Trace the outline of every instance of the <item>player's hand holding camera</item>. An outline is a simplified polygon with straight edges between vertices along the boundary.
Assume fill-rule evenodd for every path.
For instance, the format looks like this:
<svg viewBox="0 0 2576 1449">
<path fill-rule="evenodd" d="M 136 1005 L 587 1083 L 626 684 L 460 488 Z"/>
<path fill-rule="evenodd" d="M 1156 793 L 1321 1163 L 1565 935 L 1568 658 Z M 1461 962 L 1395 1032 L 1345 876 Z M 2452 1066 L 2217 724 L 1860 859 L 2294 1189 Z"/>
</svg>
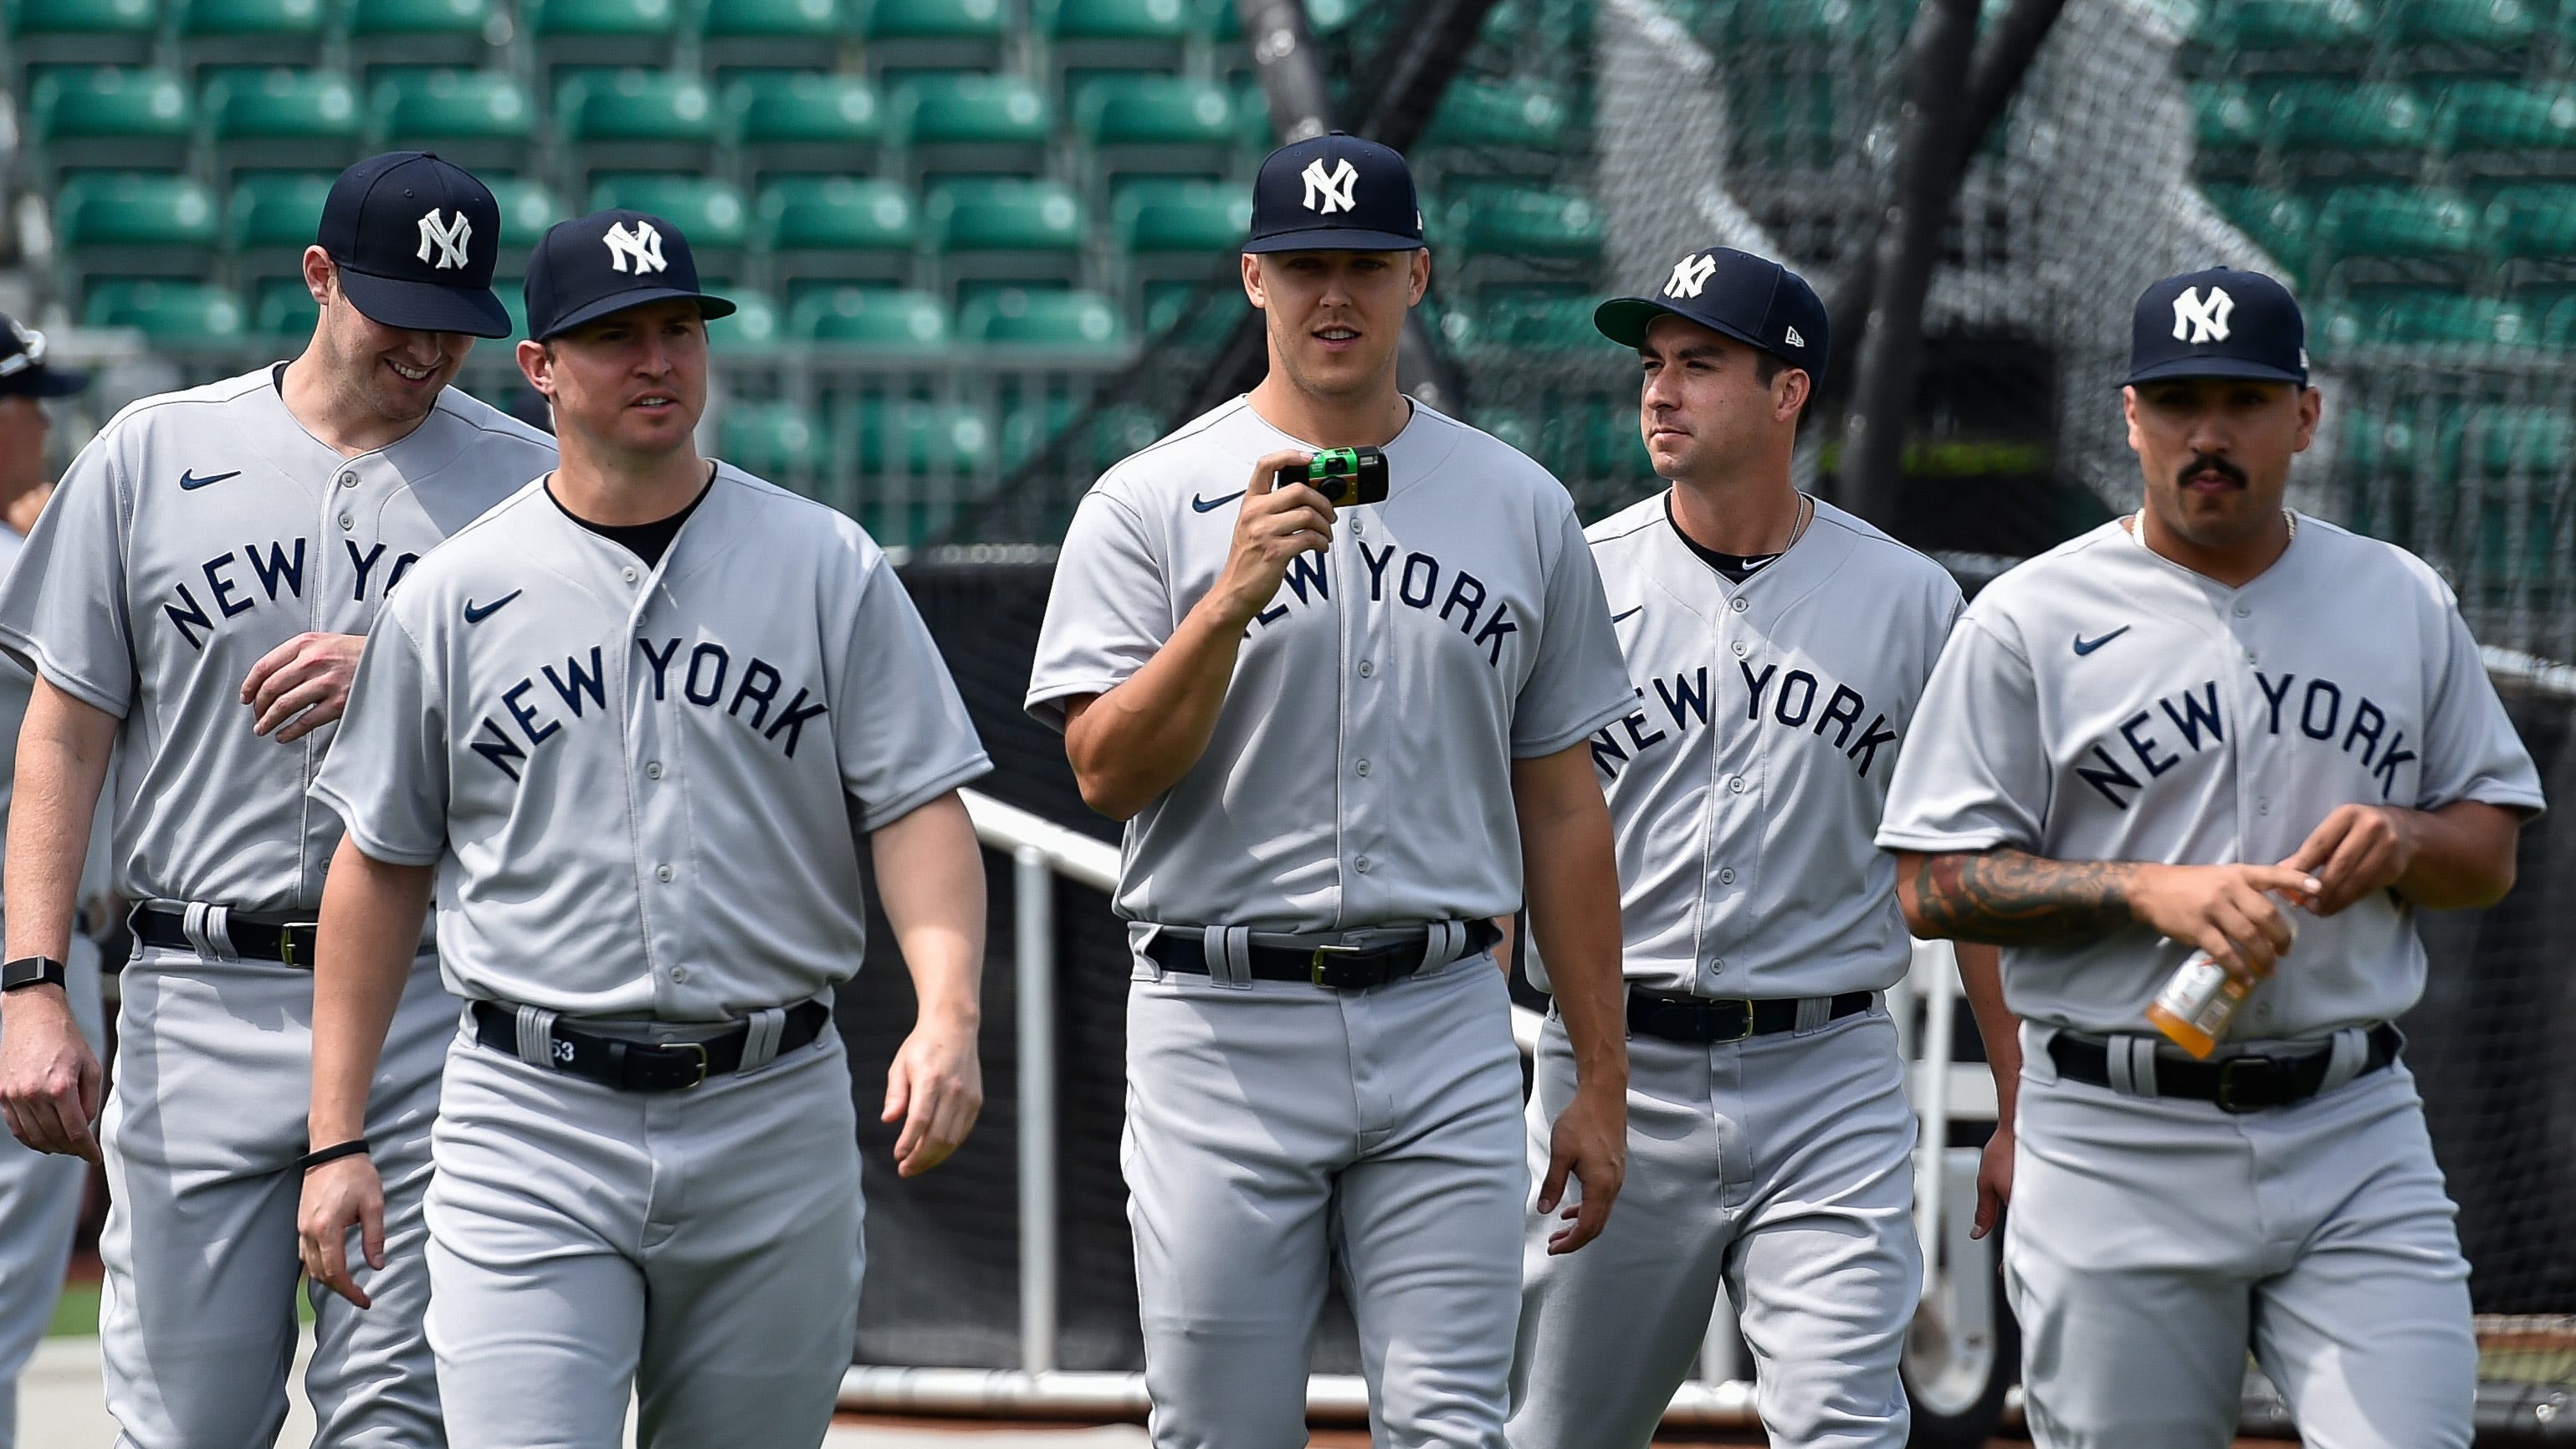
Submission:
<svg viewBox="0 0 2576 1449">
<path fill-rule="evenodd" d="M 1302 553 L 1323 551 L 1330 545 L 1336 510 L 1320 491 L 1304 482 L 1283 482 L 1283 474 L 1301 474 L 1314 455 L 1298 450 L 1267 454 L 1255 462 L 1237 518 L 1232 547 L 1224 570 L 1210 596 L 1233 624 L 1245 628 L 1276 595 L 1291 559 Z"/>
<path fill-rule="evenodd" d="M 351 1227 L 360 1228 L 362 1252 L 369 1267 L 380 1270 L 385 1264 L 385 1201 L 381 1178 L 370 1156 L 361 1153 L 314 1166 L 305 1172 L 298 1217 L 299 1255 L 308 1277 L 361 1308 L 371 1307 L 372 1298 L 353 1281 L 346 1244 Z"/>
</svg>

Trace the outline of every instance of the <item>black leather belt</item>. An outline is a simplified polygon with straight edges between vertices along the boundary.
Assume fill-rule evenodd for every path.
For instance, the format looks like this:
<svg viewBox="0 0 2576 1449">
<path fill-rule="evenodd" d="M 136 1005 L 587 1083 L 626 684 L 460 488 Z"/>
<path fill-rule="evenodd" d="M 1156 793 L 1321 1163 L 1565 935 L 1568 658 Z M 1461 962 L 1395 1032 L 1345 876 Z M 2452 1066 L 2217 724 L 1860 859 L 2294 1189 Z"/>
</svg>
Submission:
<svg viewBox="0 0 2576 1449">
<path fill-rule="evenodd" d="M 1425 967 L 1423 957 L 1430 936 L 1427 928 L 1366 949 L 1330 945 L 1308 948 L 1255 945 L 1248 946 L 1249 973 L 1254 979 L 1301 982 L 1343 990 L 1366 990 L 1414 975 Z M 1190 927 L 1160 931 L 1144 952 L 1167 971 L 1210 975 L 1201 934 Z M 1480 952 L 1500 941 L 1501 933 L 1490 921 L 1476 920 L 1466 923 L 1464 947 L 1451 961 Z"/>
<path fill-rule="evenodd" d="M 2204 1061 L 2158 1055 L 2154 1062 L 2155 1097 L 2209 1101 L 2229 1113 L 2255 1112 L 2293 1105 L 2316 1096 L 2322 1088 L 2333 1056 L 2330 1048 L 2291 1056 L 2245 1054 Z M 2111 1087 L 2108 1044 L 2060 1033 L 2051 1039 L 2048 1050 L 2062 1077 L 2096 1086 Z M 2384 1021 L 2369 1030 L 2367 1055 L 2355 1077 L 2386 1068 L 2396 1060 L 2403 1043 L 2402 1032 Z"/>
<path fill-rule="evenodd" d="M 1664 996 L 1631 989 L 1628 995 L 1626 1016 L 1629 1032 L 1681 1043 L 1703 1045 L 1739 1041 L 1750 1037 L 1791 1031 L 1796 1028 L 1799 1002 L 1795 999 L 1754 1000 Z M 1874 993 L 1863 991 L 1832 996 L 1826 1020 L 1839 1019 L 1863 1012 L 1873 1005 Z"/>
<path fill-rule="evenodd" d="M 557 1021 L 551 1031 L 550 1064 L 553 1069 L 626 1091 L 651 1092 L 686 1090 L 703 1084 L 709 1077 L 740 1071 L 751 1026 L 747 1023 L 703 1042 L 654 1044 L 589 1032 Z M 516 1007 L 492 1001 L 472 1002 L 478 1040 L 483 1046 L 518 1057 L 519 1045 Z M 818 1002 L 808 1001 L 789 1008 L 776 1053 L 777 1057 L 815 1042 L 830 1020 L 830 1009 Z"/>
<path fill-rule="evenodd" d="M 293 967 L 312 968 L 317 928 L 313 923 L 263 923 L 230 916 L 222 933 L 237 957 L 277 962 Z M 136 905 L 129 918 L 135 939 L 149 946 L 186 950 L 199 949 L 185 931 L 185 911 L 152 904 Z"/>
</svg>

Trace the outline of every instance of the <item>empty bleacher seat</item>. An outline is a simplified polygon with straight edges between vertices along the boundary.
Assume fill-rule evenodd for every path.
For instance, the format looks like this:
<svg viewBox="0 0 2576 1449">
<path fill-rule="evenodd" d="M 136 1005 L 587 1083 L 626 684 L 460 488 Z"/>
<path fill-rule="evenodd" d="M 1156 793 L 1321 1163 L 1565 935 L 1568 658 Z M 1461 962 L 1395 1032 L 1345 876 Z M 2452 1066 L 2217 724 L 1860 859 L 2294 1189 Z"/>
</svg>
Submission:
<svg viewBox="0 0 2576 1449">
<path fill-rule="evenodd" d="M 766 293 L 754 289 L 729 285 L 717 285 L 711 289 L 735 304 L 735 311 L 727 316 L 706 322 L 709 345 L 712 350 L 730 353 L 753 353 L 775 347 L 784 340 L 777 306 Z"/>
<path fill-rule="evenodd" d="M 2444 151 L 2512 153 L 2544 149 L 2561 151 L 2576 147 L 2576 77 L 2538 84 L 2466 79 L 2448 87 L 2438 112 L 2436 130 Z"/>
<path fill-rule="evenodd" d="M 321 59 L 327 14 L 323 0 L 180 0 L 177 28 L 184 59 L 191 68 L 212 65 L 310 65 Z"/>
<path fill-rule="evenodd" d="M 2419 94 L 2409 86 L 2380 82 L 2353 82 L 2327 77 L 2280 82 L 2269 90 L 2267 113 L 2280 138 L 2291 147 L 2325 151 L 2423 150 L 2432 140 L 2432 111 Z"/>
<path fill-rule="evenodd" d="M 65 179 L 55 198 L 54 221 L 57 244 L 85 271 L 194 275 L 203 272 L 205 255 L 218 241 L 218 218 L 214 198 L 204 185 L 190 178 L 158 173 L 81 173 Z"/>
<path fill-rule="evenodd" d="M 29 108 L 30 128 L 46 167 L 53 171 L 83 165 L 176 166 L 184 161 L 196 118 L 189 93 L 177 76 L 161 70 L 101 69 L 47 74 L 35 83 Z"/>
<path fill-rule="evenodd" d="M 893 182 L 844 176 L 790 176 L 765 185 L 757 202 L 759 235 L 781 273 L 909 281 L 919 232 L 917 215 L 909 193 Z"/>
<path fill-rule="evenodd" d="M 523 13 L 543 67 L 658 66 L 668 63 L 679 30 L 680 14 L 678 0 L 526 0 Z"/>
<path fill-rule="evenodd" d="M 844 286 L 808 294 L 793 306 L 786 329 L 794 339 L 830 346 L 879 351 L 915 353 L 943 348 L 949 340 L 947 311 L 933 294 L 907 289 Z"/>
<path fill-rule="evenodd" d="M 377 84 L 370 99 L 369 144 L 377 149 L 428 149 L 471 169 L 491 167 L 514 171 L 524 166 L 534 146 L 535 107 L 519 81 L 504 72 L 443 69 L 392 75 Z"/>
<path fill-rule="evenodd" d="M 1011 19 L 1004 0 L 853 0 L 863 12 L 857 25 L 865 40 L 867 61 L 872 68 L 934 66 L 993 68 L 1003 63 Z"/>
<path fill-rule="evenodd" d="M 1052 58 L 1059 71 L 1076 68 L 1120 67 L 1178 69 L 1183 63 L 1198 19 L 1189 0 L 1032 0 L 1037 30 L 1049 39 Z"/>
<path fill-rule="evenodd" d="M 2336 188 L 2320 208 L 2317 229 L 2321 249 L 2332 259 L 2371 258 L 2394 259 L 2463 260 L 2475 257 L 2482 247 L 2478 214 L 2464 198 L 2433 188 L 2363 185 Z"/>
<path fill-rule="evenodd" d="M 1096 173 L 1104 177 L 1137 172 L 1185 172 L 1221 175 L 1236 144 L 1237 124 L 1232 101 L 1222 86 L 1173 74 L 1110 74 L 1086 78 L 1075 93 L 1074 124 Z"/>
<path fill-rule="evenodd" d="M 970 405 L 939 403 L 920 399 L 868 396 L 854 407 L 858 465 L 863 474 L 895 473 L 908 474 L 971 473 L 983 468 L 992 456 L 995 429 L 983 413 Z M 912 542 L 908 537 L 889 541 Z"/>
<path fill-rule="evenodd" d="M 810 413 L 789 400 L 731 402 L 725 408 L 718 427 L 722 458 L 758 476 L 783 482 L 811 477 L 828 467 L 832 453 L 827 432 Z"/>
<path fill-rule="evenodd" d="M 599 171 L 634 169 L 703 170 L 710 166 L 716 135 L 716 115 L 706 84 L 694 76 L 667 71 L 628 69 L 602 75 L 585 75 L 566 80 L 559 90 L 553 117 L 582 182 Z"/>
<path fill-rule="evenodd" d="M 1082 211 L 1074 195 L 1059 183 L 1011 178 L 968 178 L 941 183 L 929 193 L 924 210 L 944 271 L 951 281 L 970 277 L 1069 280 L 1077 276 L 1084 237 Z"/>
<path fill-rule="evenodd" d="M 347 10 L 347 35 L 352 60 L 363 70 L 374 65 L 476 67 L 497 63 L 502 57 L 494 38 L 508 36 L 510 24 L 491 0 L 351 0 Z"/>
<path fill-rule="evenodd" d="M 1248 186 L 1193 179 L 1147 178 L 1121 184 L 1112 203 L 1113 230 L 1120 251 L 1131 254 L 1204 254 L 1220 265 L 1230 263 L 1250 230 L 1251 198 Z"/>
<path fill-rule="evenodd" d="M 271 278 L 255 287 L 247 329 L 252 335 L 274 339 L 281 347 L 299 344 L 312 335 L 319 318 L 320 306 L 299 278 Z"/>
<path fill-rule="evenodd" d="M 1424 138 L 1426 144 L 1554 150 L 1564 143 L 1570 118 L 1569 109 L 1554 87 L 1536 80 L 1487 81 L 1461 77 L 1443 94 Z"/>
<path fill-rule="evenodd" d="M 363 121 L 355 92 L 345 77 L 335 72 L 277 68 L 264 70 L 219 72 L 206 86 L 200 108 L 208 126 L 217 171 L 303 167 L 338 169 L 359 158 Z"/>
<path fill-rule="evenodd" d="M 231 340 L 242 331 L 243 318 L 240 304 L 226 289 L 205 282 L 151 279 L 102 279 L 92 284 L 82 315 L 84 324 L 95 327 L 133 327 L 158 344 L 216 343 Z"/>
<path fill-rule="evenodd" d="M 977 72 L 935 72 L 908 77 L 892 89 L 891 108 L 896 136 L 906 146 L 914 175 L 945 169 L 971 170 L 979 173 L 1006 170 L 1035 172 L 1043 166 L 1052 124 L 1051 108 L 1036 87 L 1015 76 Z"/>
<path fill-rule="evenodd" d="M 720 0 L 705 7 L 700 31 L 705 63 L 716 69 L 750 66 L 796 68 L 829 63 L 843 38 L 854 32 L 838 0 Z"/>
<path fill-rule="evenodd" d="M 1105 297 L 1079 290 L 1005 288 L 977 296 L 960 311 L 959 338 L 971 345 L 1110 356 L 1124 349 L 1125 335 L 1117 310 Z"/>
<path fill-rule="evenodd" d="M 35 64 L 140 65 L 148 61 L 163 18 L 158 0 L 14 0 L 6 7 L 5 24 L 10 59 L 17 68 Z"/>
<path fill-rule="evenodd" d="M 2525 348 L 2539 343 L 2539 320 L 2517 301 L 2418 287 L 2356 294 L 2347 305 L 2362 341 L 2453 349 Z"/>
<path fill-rule="evenodd" d="M 316 243 L 321 212 L 335 176 L 328 173 L 247 173 L 234 185 L 227 208 L 226 243 L 235 256 L 238 273 L 244 277 L 300 277 L 304 249 Z"/>
<path fill-rule="evenodd" d="M 1467 256 L 1480 254 L 1564 258 L 1598 257 L 1603 242 L 1603 218 L 1590 198 L 1572 189 L 1503 183 L 1477 182 L 1458 185 L 1440 204 L 1445 243 Z"/>
<path fill-rule="evenodd" d="M 1475 339 L 1485 344 L 1505 346 L 1521 350 L 1585 350 L 1609 346 L 1591 319 L 1600 299 L 1584 294 L 1545 290 L 1497 287 L 1487 290 L 1476 309 Z"/>
<path fill-rule="evenodd" d="M 2373 19 L 2360 0 L 2221 0 L 2207 10 L 2194 36 L 2221 50 L 2300 51 L 2317 58 L 2330 53 L 2366 51 Z"/>
<path fill-rule="evenodd" d="M 2259 150 L 2267 134 L 2263 107 L 2257 102 L 2248 86 L 2243 81 L 2194 81 L 2188 87 L 2194 113 L 2194 132 L 2201 153 Z"/>
<path fill-rule="evenodd" d="M 2507 258 L 2556 259 L 2576 258 L 2576 181 L 2545 182 L 2537 181 L 2502 188 L 2490 198 L 2482 220 L 2498 251 Z"/>
<path fill-rule="evenodd" d="M 2314 243 L 2314 208 L 2308 201 L 2292 193 L 2257 185 L 2210 185 L 2204 192 L 2218 213 L 2248 235 L 2286 271 L 2295 276 L 2305 273 Z"/>
<path fill-rule="evenodd" d="M 792 73 L 736 81 L 726 89 L 724 110 L 726 135 L 746 174 L 757 177 L 776 172 L 805 171 L 851 172 L 868 170 L 885 133 L 884 112 L 875 89 L 861 77 L 834 74 Z"/>
<path fill-rule="evenodd" d="M 2527 0 L 2393 0 L 2388 18 L 2396 38 L 2412 45 L 2506 48 L 2527 45 L 2536 34 L 2538 17 Z"/>
</svg>

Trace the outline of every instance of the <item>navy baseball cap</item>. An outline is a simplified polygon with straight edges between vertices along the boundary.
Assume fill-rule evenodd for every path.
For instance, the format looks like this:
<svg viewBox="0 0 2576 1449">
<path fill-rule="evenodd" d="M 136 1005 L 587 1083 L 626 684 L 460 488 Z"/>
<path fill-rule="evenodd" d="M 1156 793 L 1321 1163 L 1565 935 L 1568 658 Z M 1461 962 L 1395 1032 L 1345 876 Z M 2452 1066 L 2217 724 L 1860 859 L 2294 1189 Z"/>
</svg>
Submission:
<svg viewBox="0 0 2576 1449">
<path fill-rule="evenodd" d="M 83 390 L 91 380 L 85 370 L 50 367 L 47 358 L 47 342 L 42 333 L 28 328 L 6 315 L 0 315 L 0 396 L 63 397 Z"/>
<path fill-rule="evenodd" d="M 1420 250 L 1426 246 L 1416 188 L 1408 166 L 1398 152 L 1374 142 L 1337 131 L 1280 147 L 1263 160 L 1255 180 L 1252 223 L 1244 252 Z"/>
<path fill-rule="evenodd" d="M 513 331 L 508 312 L 490 289 L 500 234 L 500 211 L 489 189 L 462 168 L 428 153 L 401 150 L 366 158 L 341 173 L 327 196 L 316 240 L 339 269 L 341 290 L 362 315 L 384 326 L 498 338 Z"/>
<path fill-rule="evenodd" d="M 737 310 L 731 301 L 703 293 L 687 239 L 678 228 L 663 218 L 635 210 L 610 209 L 560 222 L 548 230 L 531 257 L 525 284 L 529 336 L 540 341 L 626 308 L 672 299 L 693 299 L 705 319 L 722 318 Z"/>
<path fill-rule="evenodd" d="M 1715 247 L 1694 252 L 1677 262 L 1656 296 L 1615 298 L 1600 305 L 1593 314 L 1597 329 L 1612 340 L 1631 347 L 1642 346 L 1655 318 L 1667 315 L 1681 317 L 1775 355 L 1821 380 L 1827 361 L 1829 340 L 1825 307 L 1811 286 L 1800 276 L 1779 263 L 1731 248 Z"/>
<path fill-rule="evenodd" d="M 2303 314 L 2288 289 L 2268 275 L 2219 267 L 2165 279 L 2148 287 L 2139 297 L 2134 314 L 2131 368 L 2123 386 L 2174 378 L 2217 377 L 2308 383 Z"/>
</svg>

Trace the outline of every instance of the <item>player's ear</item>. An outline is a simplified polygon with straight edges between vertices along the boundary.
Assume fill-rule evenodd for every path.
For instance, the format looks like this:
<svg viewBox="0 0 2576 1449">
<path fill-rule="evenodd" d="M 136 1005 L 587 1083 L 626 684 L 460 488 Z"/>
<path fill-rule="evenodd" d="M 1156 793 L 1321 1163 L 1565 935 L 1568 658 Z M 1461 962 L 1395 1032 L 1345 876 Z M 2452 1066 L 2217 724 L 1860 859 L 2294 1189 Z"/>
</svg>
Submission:
<svg viewBox="0 0 2576 1449">
<path fill-rule="evenodd" d="M 554 386 L 552 378 L 553 354 L 550 344 L 533 340 L 522 340 L 516 346 L 515 359 L 523 375 L 534 390 L 552 401 L 554 397 Z"/>
<path fill-rule="evenodd" d="M 321 246 L 313 244 L 305 249 L 302 259 L 301 272 L 309 293 L 317 303 L 327 304 L 337 285 L 335 265 Z"/>
<path fill-rule="evenodd" d="M 2124 386 L 2122 390 L 2124 416 L 2126 423 L 2128 445 L 2143 457 L 2145 449 L 2139 426 L 2139 401 L 2134 386 Z"/>
<path fill-rule="evenodd" d="M 1812 377 L 1803 367 L 1784 367 L 1774 378 L 1773 394 L 1775 407 L 1775 419 L 1795 422 L 1812 394 Z"/>
<path fill-rule="evenodd" d="M 2321 416 L 2322 400 L 2320 391 L 2312 385 L 2300 388 L 2298 398 L 2299 424 L 2293 449 L 2293 453 L 2306 451 L 2312 442 Z"/>
<path fill-rule="evenodd" d="M 1246 252 L 1241 255 L 1242 280 L 1245 292 L 1251 306 L 1257 309 L 1264 309 L 1266 304 L 1262 273 L 1258 254 Z"/>
<path fill-rule="evenodd" d="M 1417 248 L 1411 253 L 1408 307 L 1418 306 L 1424 300 L 1431 275 L 1430 255 L 1427 248 Z"/>
</svg>

